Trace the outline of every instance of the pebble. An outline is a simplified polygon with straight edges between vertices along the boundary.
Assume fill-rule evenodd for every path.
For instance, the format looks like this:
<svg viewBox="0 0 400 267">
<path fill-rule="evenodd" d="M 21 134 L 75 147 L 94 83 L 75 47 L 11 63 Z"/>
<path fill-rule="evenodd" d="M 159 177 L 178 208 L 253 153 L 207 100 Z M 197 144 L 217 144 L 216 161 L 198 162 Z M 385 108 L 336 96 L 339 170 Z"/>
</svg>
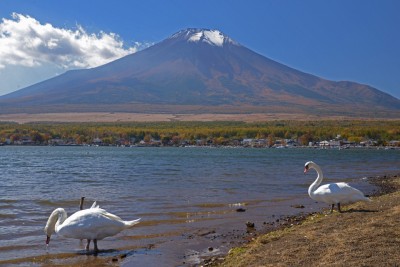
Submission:
<svg viewBox="0 0 400 267">
<path fill-rule="evenodd" d="M 250 228 L 254 228 L 255 226 L 256 225 L 252 222 L 248 221 L 247 223 L 246 221 L 246 226 Z"/>
</svg>

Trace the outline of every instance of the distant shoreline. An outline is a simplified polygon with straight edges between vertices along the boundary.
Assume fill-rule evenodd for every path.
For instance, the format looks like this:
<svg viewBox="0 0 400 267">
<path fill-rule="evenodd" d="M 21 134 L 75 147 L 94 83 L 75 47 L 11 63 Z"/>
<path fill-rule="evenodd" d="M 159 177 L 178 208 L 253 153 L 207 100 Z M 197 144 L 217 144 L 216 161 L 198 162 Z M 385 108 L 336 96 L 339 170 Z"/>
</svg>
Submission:
<svg viewBox="0 0 400 267">
<path fill-rule="evenodd" d="M 235 148 L 258 149 L 325 149 L 330 150 L 351 149 L 368 150 L 372 149 L 379 150 L 400 150 L 400 147 L 381 146 L 377 147 L 370 147 L 354 146 L 342 148 L 332 147 L 328 147 L 324 148 L 316 146 L 307 146 L 285 147 L 262 147 L 240 146 L 226 146 L 222 145 L 216 146 L 208 145 L 210 146 L 198 146 L 194 145 L 186 146 L 162 146 L 140 145 L 125 146 L 113 145 L 83 145 L 79 144 L 61 145 L 49 145 L 41 144 L 37 145 L 35 144 L 21 145 L 9 144 L 11 145 L 0 143 L 0 146 L 23 147 L 44 147 L 48 146 L 53 147 L 116 147 L 139 148 L 148 148 L 161 147 L 168 148 L 166 147 L 187 148 L 230 148 L 235 149 Z"/>
<path fill-rule="evenodd" d="M 391 120 L 361 119 L 341 117 L 302 117 L 298 115 L 294 117 L 274 117 L 278 114 L 149 114 L 127 113 L 68 113 L 54 114 L 28 114 L 0 115 L 0 145 L 51 145 L 74 146 L 83 145 L 136 147 L 185 146 L 214 147 L 274 147 L 279 148 L 304 147 L 345 149 L 354 147 L 393 148 L 400 147 L 400 135 L 396 130 L 400 125 L 400 120 Z M 114 120 L 126 116 L 126 119 Z"/>
</svg>

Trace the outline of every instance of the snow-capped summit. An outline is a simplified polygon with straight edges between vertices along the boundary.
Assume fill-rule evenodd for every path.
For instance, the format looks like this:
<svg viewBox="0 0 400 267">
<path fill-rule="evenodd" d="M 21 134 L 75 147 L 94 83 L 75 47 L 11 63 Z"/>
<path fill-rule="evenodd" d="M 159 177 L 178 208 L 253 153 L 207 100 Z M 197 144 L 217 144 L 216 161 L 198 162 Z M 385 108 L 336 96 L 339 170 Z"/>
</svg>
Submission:
<svg viewBox="0 0 400 267">
<path fill-rule="evenodd" d="M 186 41 L 191 42 L 202 42 L 215 46 L 223 47 L 224 44 L 228 43 L 238 45 L 237 43 L 227 36 L 218 30 L 202 29 L 190 28 L 178 32 L 170 37 L 170 39 L 174 39 L 181 38 Z"/>
</svg>

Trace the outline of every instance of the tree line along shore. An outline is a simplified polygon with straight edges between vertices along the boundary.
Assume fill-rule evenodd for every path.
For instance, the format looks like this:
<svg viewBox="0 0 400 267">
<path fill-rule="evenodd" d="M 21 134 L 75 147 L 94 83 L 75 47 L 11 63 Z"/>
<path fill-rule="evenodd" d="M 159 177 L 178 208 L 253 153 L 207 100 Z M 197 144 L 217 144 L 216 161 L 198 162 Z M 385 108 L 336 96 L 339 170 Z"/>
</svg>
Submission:
<svg viewBox="0 0 400 267">
<path fill-rule="evenodd" d="M 0 124 L 0 145 L 96 145 L 137 146 L 240 146 L 263 147 L 312 146 L 332 147 L 351 146 L 373 146 L 400 147 L 400 120 L 379 121 L 375 120 L 352 120 L 330 121 L 291 121 L 247 122 L 228 121 L 222 122 L 186 122 L 182 121 L 170 122 L 140 122 L 118 123 L 37 123 L 21 124 L 4 122 Z"/>
</svg>

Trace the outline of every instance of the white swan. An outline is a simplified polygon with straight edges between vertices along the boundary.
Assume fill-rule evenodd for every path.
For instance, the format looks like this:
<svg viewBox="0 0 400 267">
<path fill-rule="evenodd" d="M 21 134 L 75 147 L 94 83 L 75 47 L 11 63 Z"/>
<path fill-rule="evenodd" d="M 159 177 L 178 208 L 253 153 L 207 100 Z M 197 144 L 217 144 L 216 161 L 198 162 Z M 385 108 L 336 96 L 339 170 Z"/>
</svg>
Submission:
<svg viewBox="0 0 400 267">
<path fill-rule="evenodd" d="M 129 221 L 124 221 L 119 217 L 108 212 L 103 209 L 99 208 L 95 202 L 90 209 L 81 210 L 73 214 L 67 218 L 67 212 L 62 208 L 56 208 L 51 214 L 44 229 L 47 236 L 46 244 L 49 245 L 51 234 L 56 233 L 66 238 L 87 239 L 86 251 L 89 247 L 91 240 L 93 240 L 94 246 L 94 251 L 98 253 L 97 241 L 105 238 L 106 237 L 113 236 L 125 229 L 127 229 L 139 223 L 140 219 Z"/>
<path fill-rule="evenodd" d="M 346 183 L 342 182 L 338 183 L 327 184 L 319 186 L 323 179 L 323 175 L 320 167 L 315 163 L 311 161 L 305 163 L 304 174 L 310 169 L 315 169 L 318 175 L 316 179 L 310 186 L 308 190 L 309 196 L 314 200 L 324 202 L 331 205 L 331 214 L 333 211 L 334 205 L 337 204 L 339 213 L 340 211 L 341 213 L 340 204 L 351 203 L 359 201 L 371 201 L 369 198 L 365 197 L 363 193 L 357 189 L 352 187 Z"/>
</svg>

